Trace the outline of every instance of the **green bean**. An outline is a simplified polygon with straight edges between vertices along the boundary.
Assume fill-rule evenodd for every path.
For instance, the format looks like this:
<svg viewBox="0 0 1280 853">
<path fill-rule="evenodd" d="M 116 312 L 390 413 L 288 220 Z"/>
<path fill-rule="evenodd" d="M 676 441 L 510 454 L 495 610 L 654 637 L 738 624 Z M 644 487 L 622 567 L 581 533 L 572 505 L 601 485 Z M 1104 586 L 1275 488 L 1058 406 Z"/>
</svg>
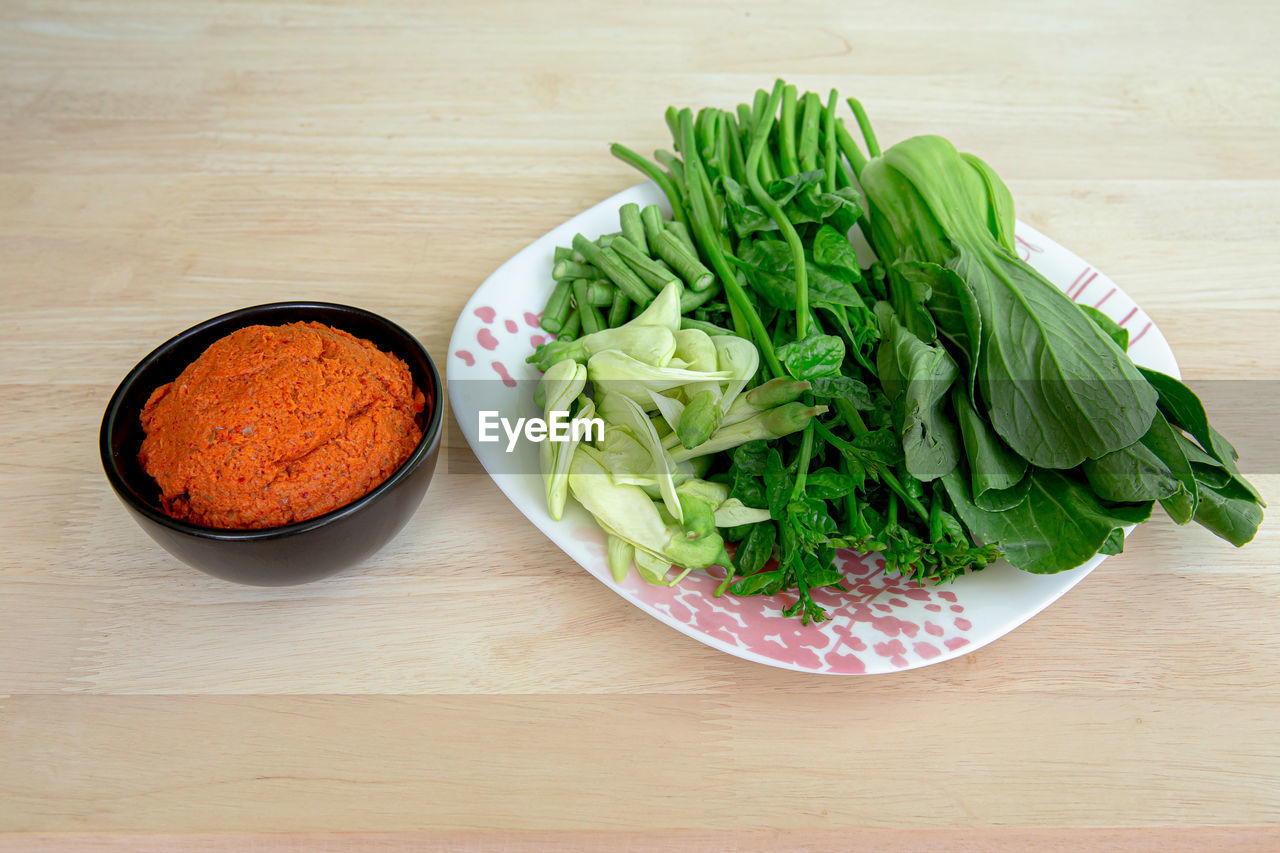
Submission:
<svg viewBox="0 0 1280 853">
<path fill-rule="evenodd" d="M 690 253 L 685 245 L 668 231 L 659 236 L 654 248 L 659 256 L 671 266 L 692 289 L 700 291 L 709 287 L 714 280 L 712 272 L 703 265 L 696 255 Z"/>
<path fill-rule="evenodd" d="M 728 142 L 730 169 L 729 174 L 736 179 L 745 174 L 745 158 L 741 143 L 741 132 L 738 121 L 733 114 L 726 113 L 725 117 Z"/>
<path fill-rule="evenodd" d="M 631 299 L 642 306 L 646 306 L 653 299 L 654 294 L 644 283 L 622 260 L 615 251 L 609 248 L 602 249 L 580 234 L 576 234 L 573 239 L 574 249 L 579 252 L 591 263 L 605 272 L 609 279 Z"/>
<path fill-rule="evenodd" d="M 648 247 L 664 229 L 664 219 L 661 209 L 656 205 L 646 205 L 641 211 L 641 218 L 646 236 L 646 247 Z M 646 249 L 651 253 L 651 249 Z"/>
<path fill-rule="evenodd" d="M 641 219 L 639 206 L 634 203 L 627 203 L 622 206 L 619 212 L 621 229 L 621 234 L 645 255 L 649 254 L 644 227 Z"/>
<path fill-rule="evenodd" d="M 615 328 L 624 324 L 630 316 L 632 301 L 619 289 L 615 288 L 613 300 L 609 310 L 606 322 L 608 327 Z"/>
<path fill-rule="evenodd" d="M 686 184 L 686 177 L 683 162 L 677 157 L 668 151 L 662 150 L 657 150 L 654 155 L 655 159 L 666 168 L 671 178 L 677 184 L 682 186 Z"/>
<path fill-rule="evenodd" d="M 593 306 L 603 308 L 611 305 L 617 288 L 606 280 L 594 280 L 586 279 L 589 283 L 587 290 L 589 304 Z"/>
<path fill-rule="evenodd" d="M 578 336 L 581 326 L 581 318 L 577 308 L 574 308 L 568 318 L 560 332 L 557 336 L 557 340 L 573 340 Z"/>
<path fill-rule="evenodd" d="M 611 247 L 635 273 L 649 285 L 659 292 L 671 281 L 678 281 L 679 277 L 664 262 L 650 258 L 647 253 L 643 252 L 633 243 L 625 237 L 617 237 Z"/>
<path fill-rule="evenodd" d="M 675 221 L 666 222 L 666 230 L 676 237 L 687 249 L 690 254 L 697 256 L 697 250 L 688 228 L 682 223 Z"/>
<path fill-rule="evenodd" d="M 680 310 L 683 314 L 698 308 L 722 292 L 719 282 L 715 282 L 712 286 L 700 291 L 686 288 L 680 298 Z"/>
<path fill-rule="evenodd" d="M 571 285 L 568 279 L 557 282 L 545 306 L 540 324 L 542 329 L 554 335 L 559 333 L 565 324 L 571 309 Z"/>
<path fill-rule="evenodd" d="M 867 157 L 860 150 L 845 126 L 843 119 L 837 119 L 836 126 L 837 142 L 842 153 L 848 160 L 855 176 L 860 174 L 867 161 Z"/>
<path fill-rule="evenodd" d="M 603 272 L 591 265 L 570 260 L 557 261 L 553 266 L 552 277 L 557 281 L 565 279 L 585 278 L 591 280 L 597 280 L 605 277 Z"/>
<path fill-rule="evenodd" d="M 835 192 L 837 188 L 837 170 L 840 166 L 837 154 L 837 147 L 835 127 L 835 112 L 838 99 L 838 92 L 833 88 L 829 94 L 828 102 L 823 112 L 823 134 L 825 178 L 824 184 L 825 190 L 829 193 Z"/>
<path fill-rule="evenodd" d="M 572 285 L 583 332 L 589 334 L 600 331 L 604 328 L 603 320 L 598 310 L 591 302 L 589 291 L 591 282 L 585 279 L 575 279 Z"/>
</svg>

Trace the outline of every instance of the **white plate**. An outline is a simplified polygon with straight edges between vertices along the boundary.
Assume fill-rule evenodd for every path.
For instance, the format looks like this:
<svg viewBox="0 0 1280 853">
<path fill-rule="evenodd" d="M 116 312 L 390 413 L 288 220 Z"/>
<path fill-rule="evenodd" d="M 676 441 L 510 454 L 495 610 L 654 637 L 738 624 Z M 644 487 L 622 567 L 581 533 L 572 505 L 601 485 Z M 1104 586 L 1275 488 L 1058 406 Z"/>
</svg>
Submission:
<svg viewBox="0 0 1280 853">
<path fill-rule="evenodd" d="M 617 229 L 617 210 L 626 202 L 667 205 L 659 189 L 649 181 L 621 192 L 562 224 L 509 259 L 478 288 L 457 320 L 447 358 L 448 389 L 454 414 L 476 456 L 512 503 L 571 558 L 630 603 L 681 632 L 722 651 L 757 662 L 799 671 L 836 674 L 884 673 L 938 663 L 979 648 L 1018 627 L 1068 591 L 1106 558 L 1100 555 L 1077 569 L 1054 575 L 1029 575 L 1001 562 L 945 585 L 921 587 L 884 574 L 880 556 L 840 552 L 849 592 L 822 590 L 813 597 L 831 613 L 831 620 L 807 627 L 780 614 L 791 598 L 712 596 L 718 578 L 706 572 L 693 572 L 675 588 L 650 586 L 633 573 L 621 584 L 614 583 L 606 565 L 604 538 L 590 517 L 572 501 L 560 523 L 549 517 L 538 472 L 536 445 L 523 441 L 508 455 L 505 443 L 478 442 L 478 412 L 492 409 L 509 418 L 540 415 L 530 395 L 539 373 L 524 360 L 544 337 L 537 320 L 553 285 L 550 274 L 554 248 L 570 243 L 575 232 L 591 238 Z M 1181 374 L 1166 340 L 1145 313 L 1105 275 L 1033 228 L 1018 221 L 1015 235 L 1020 255 L 1075 300 L 1095 306 L 1131 331 L 1130 354 L 1137 363 L 1176 376 Z"/>
</svg>

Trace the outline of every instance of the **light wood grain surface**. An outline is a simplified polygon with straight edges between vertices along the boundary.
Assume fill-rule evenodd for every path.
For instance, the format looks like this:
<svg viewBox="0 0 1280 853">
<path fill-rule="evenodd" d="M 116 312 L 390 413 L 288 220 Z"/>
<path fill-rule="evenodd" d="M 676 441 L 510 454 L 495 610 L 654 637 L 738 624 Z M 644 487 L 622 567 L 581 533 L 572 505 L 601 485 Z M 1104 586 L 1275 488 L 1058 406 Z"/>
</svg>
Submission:
<svg viewBox="0 0 1280 853">
<path fill-rule="evenodd" d="M 1280 536 L 1270 521 L 1243 551 L 1162 518 L 1138 530 L 1127 549 L 1033 621 L 988 647 L 948 663 L 886 677 L 823 678 L 773 670 L 718 653 L 646 617 L 576 567 L 516 512 L 483 474 L 464 474 L 471 454 L 453 431 L 426 501 L 408 529 L 361 570 L 288 590 L 232 586 L 183 567 L 150 543 L 109 492 L 96 456 L 97 423 L 113 386 L 154 344 L 206 317 L 254 302 L 306 297 L 361 305 L 399 320 L 443 362 L 449 331 L 470 292 L 507 257 L 567 217 L 638 180 L 606 151 L 615 139 L 644 151 L 669 144 L 661 115 L 667 105 L 735 104 L 776 77 L 861 97 L 885 142 L 936 131 L 986 158 L 1011 184 L 1021 217 L 1109 273 L 1155 318 L 1191 379 L 1255 379 L 1259 402 L 1275 401 L 1280 375 L 1280 67 L 1275 3 L 567 3 L 8 2 L 0 8 L 0 766 L 0 850 L 45 849 L 834 849 L 861 827 L 881 849 L 1262 849 L 1280 842 Z M 1273 503 L 1280 497 L 1275 451 L 1254 478 Z M 1267 450 L 1273 426 L 1227 411 L 1251 429 L 1250 446 Z"/>
</svg>

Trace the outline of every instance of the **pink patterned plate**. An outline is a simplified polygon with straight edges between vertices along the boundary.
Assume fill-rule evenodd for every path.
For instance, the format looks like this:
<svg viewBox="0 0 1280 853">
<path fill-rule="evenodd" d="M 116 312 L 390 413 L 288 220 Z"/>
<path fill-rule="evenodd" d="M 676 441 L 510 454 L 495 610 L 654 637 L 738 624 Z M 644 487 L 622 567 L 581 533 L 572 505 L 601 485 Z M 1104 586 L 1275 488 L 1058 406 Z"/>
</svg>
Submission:
<svg viewBox="0 0 1280 853">
<path fill-rule="evenodd" d="M 780 614 L 789 598 L 712 596 L 718 577 L 696 571 L 675 588 L 650 586 L 632 573 L 621 585 L 613 582 L 606 564 L 603 536 L 588 515 L 572 501 L 560 523 L 549 518 L 537 465 L 537 446 L 521 440 L 509 454 L 505 443 L 479 442 L 479 411 L 492 409 L 511 419 L 539 414 L 531 395 L 538 373 L 524 360 L 543 338 L 537 319 L 553 285 L 550 275 L 554 248 L 569 243 L 576 232 L 591 237 L 616 229 L 617 211 L 626 202 L 667 205 L 656 185 L 646 182 L 613 196 L 549 232 L 506 262 L 477 289 L 457 320 L 447 360 L 448 389 L 454 414 L 477 458 L 514 505 L 570 557 L 629 602 L 673 628 L 715 648 L 752 661 L 799 671 L 833 674 L 867 674 L 899 671 L 948 660 L 984 645 L 1013 630 L 1067 592 L 1105 559 L 1102 555 L 1071 571 L 1044 576 L 1019 572 L 1003 562 L 944 586 L 920 586 L 885 574 L 879 554 L 841 553 L 848 592 L 825 591 L 814 597 L 833 615 L 827 623 L 805 626 Z M 1137 363 L 1177 376 L 1178 368 L 1167 342 L 1147 315 L 1108 278 L 1037 230 L 1018 222 L 1017 244 L 1022 257 L 1076 300 L 1097 307 L 1132 332 L 1130 352 Z"/>
</svg>

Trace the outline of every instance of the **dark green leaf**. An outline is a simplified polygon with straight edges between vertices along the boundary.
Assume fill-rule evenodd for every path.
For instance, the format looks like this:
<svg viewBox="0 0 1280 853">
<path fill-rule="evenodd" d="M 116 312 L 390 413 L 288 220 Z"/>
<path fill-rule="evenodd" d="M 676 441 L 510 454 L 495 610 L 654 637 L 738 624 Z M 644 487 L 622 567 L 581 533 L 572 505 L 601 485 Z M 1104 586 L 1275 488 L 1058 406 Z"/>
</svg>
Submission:
<svg viewBox="0 0 1280 853">
<path fill-rule="evenodd" d="M 960 457 L 959 438 L 950 417 L 945 410 L 948 389 L 960 373 L 954 362 L 941 346 L 926 344 L 902 326 L 884 303 L 880 303 L 876 310 L 881 319 L 882 339 L 876 356 L 881 383 L 893 403 L 896 417 L 900 417 L 900 432 L 907 470 L 921 481 L 933 480 L 954 469 Z"/>
<path fill-rule="evenodd" d="M 1002 509 L 1020 502 L 1026 491 L 1015 489 L 1023 479 L 1027 468 L 1026 461 L 1011 451 L 999 438 L 972 405 L 968 395 L 961 386 L 953 386 L 951 395 L 960 428 L 972 483 L 973 498 L 978 505 L 988 509 Z"/>
<path fill-rule="evenodd" d="M 814 263 L 821 266 L 828 274 L 849 284 L 855 284 L 862 281 L 861 272 L 853 246 L 845 235 L 828 225 L 823 225 L 816 232 L 812 241 L 812 259 Z"/>
<path fill-rule="evenodd" d="M 926 343 L 933 343 L 937 338 L 938 329 L 935 316 L 931 313 L 929 304 L 933 294 L 933 285 L 935 277 L 923 264 L 898 262 L 891 267 L 890 274 L 895 284 L 891 299 L 894 310 L 898 318 L 907 329 Z"/>
<path fill-rule="evenodd" d="M 843 497 L 855 492 L 860 484 L 860 478 L 828 468 L 823 468 L 809 473 L 806 479 L 805 493 L 812 497 L 827 500 L 831 500 Z"/>
<path fill-rule="evenodd" d="M 766 466 L 764 478 L 765 490 L 768 507 L 773 518 L 780 520 L 786 518 L 786 509 L 794 483 L 794 476 L 784 467 L 781 456 L 777 450 L 769 449 L 766 461 Z"/>
<path fill-rule="evenodd" d="M 1179 439 L 1183 438 L 1168 422 L 1163 413 L 1158 412 L 1149 431 L 1142 439 L 1142 444 L 1162 461 L 1179 484 L 1179 488 L 1172 494 L 1160 500 L 1161 505 L 1176 524 L 1187 524 L 1194 518 L 1199 500 L 1199 487 L 1193 470 Z"/>
<path fill-rule="evenodd" d="M 734 449 L 731 456 L 733 466 L 752 475 L 761 476 L 765 473 L 765 461 L 769 449 L 766 442 L 762 440 L 758 440 L 745 443 Z"/>
<path fill-rule="evenodd" d="M 732 585 L 729 591 L 738 596 L 772 595 L 779 591 L 783 581 L 783 573 L 779 570 L 755 573 L 743 578 Z"/>
<path fill-rule="evenodd" d="M 1238 454 L 1229 441 L 1212 427 L 1200 400 L 1189 388 L 1178 380 L 1157 371 L 1141 368 L 1142 374 L 1155 389 L 1159 396 L 1159 407 L 1172 425 L 1180 428 L 1191 434 L 1203 449 L 1228 471 L 1235 482 L 1264 506 L 1261 495 L 1241 473 L 1237 465 Z"/>
<path fill-rule="evenodd" d="M 1111 505 L 1101 502 L 1086 484 L 1059 471 L 1034 468 L 1029 474 L 1030 486 L 1026 500 L 1013 508 L 1000 512 L 989 512 L 978 507 L 969 499 L 967 483 L 959 469 L 945 476 L 942 481 L 960 517 L 979 540 L 999 544 L 1007 560 L 1016 568 L 1033 573 L 1055 573 L 1080 566 L 1099 551 L 1117 529 L 1143 522 L 1151 515 L 1152 503 Z"/>
<path fill-rule="evenodd" d="M 1102 331 L 1106 334 L 1123 350 L 1128 350 L 1129 332 L 1100 310 L 1085 304 L 1080 304 L 1081 308 L 1098 327 Z"/>
<path fill-rule="evenodd" d="M 735 469 L 730 493 L 730 497 L 738 500 L 748 507 L 763 509 L 768 507 L 768 500 L 764 485 L 761 477 L 752 475 L 741 469 Z"/>
<path fill-rule="evenodd" d="M 751 575 L 760 570 L 772 557 L 776 534 L 776 524 L 770 520 L 752 525 L 734 555 L 734 563 L 738 572 L 745 575 Z"/>
<path fill-rule="evenodd" d="M 1130 446 L 1084 463 L 1083 470 L 1090 485 L 1098 496 L 1106 500 L 1120 502 L 1132 502 L 1165 499 L 1177 492 L 1182 486 L 1167 465 L 1150 449 L 1140 442 Z"/>
<path fill-rule="evenodd" d="M 1134 443 L 1148 430 L 1155 413 L 1155 392 L 1124 353 L 1070 299 L 1021 260 L 986 249 L 961 248 L 952 266 L 973 292 L 981 318 L 978 377 L 987 414 L 996 431 L 1015 452 L 1039 467 L 1066 469 Z"/>
<path fill-rule="evenodd" d="M 1109 555 L 1115 555 L 1123 552 L 1125 542 L 1124 531 L 1118 528 L 1112 531 L 1097 553 Z"/>
<path fill-rule="evenodd" d="M 975 155 L 961 152 L 960 157 L 969 164 L 981 178 L 985 191 L 983 203 L 987 213 L 987 226 L 994 239 L 1011 253 L 1016 253 L 1014 236 L 1015 228 L 1015 213 L 1013 197 L 1007 187 L 991 167 Z"/>
<path fill-rule="evenodd" d="M 831 399 L 836 398 L 849 401 L 854 407 L 860 410 L 870 410 L 874 405 L 868 388 L 864 383 L 844 375 L 833 375 L 831 376 L 818 376 L 810 379 L 811 387 L 810 391 L 814 397 L 822 399 Z"/>
<path fill-rule="evenodd" d="M 1215 534 L 1236 546 L 1241 547 L 1253 539 L 1263 518 L 1263 508 L 1250 492 L 1233 479 L 1220 489 L 1201 482 L 1199 486 L 1199 501 L 1194 520 Z"/>
<path fill-rule="evenodd" d="M 811 334 L 803 340 L 792 341 L 778 348 L 775 354 L 795 379 L 811 379 L 824 376 L 838 375 L 844 360 L 845 352 L 844 342 L 839 338 L 831 335 Z"/>
</svg>

